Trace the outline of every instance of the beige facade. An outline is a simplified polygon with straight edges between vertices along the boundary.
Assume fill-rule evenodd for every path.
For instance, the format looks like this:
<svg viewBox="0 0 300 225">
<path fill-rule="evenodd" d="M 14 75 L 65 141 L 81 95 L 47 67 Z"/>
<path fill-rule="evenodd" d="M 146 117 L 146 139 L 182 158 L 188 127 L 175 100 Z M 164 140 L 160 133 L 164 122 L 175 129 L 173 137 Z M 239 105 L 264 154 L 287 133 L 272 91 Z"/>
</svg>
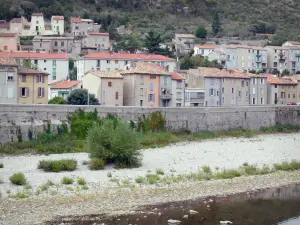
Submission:
<svg viewBox="0 0 300 225">
<path fill-rule="evenodd" d="M 82 48 L 83 47 L 87 47 L 95 48 L 95 50 L 100 51 L 107 50 L 110 48 L 109 35 L 108 33 L 90 32 L 83 40 Z"/>
<path fill-rule="evenodd" d="M 91 32 L 99 32 L 101 26 L 93 21 L 94 20 L 89 19 L 73 18 L 71 18 L 71 35 L 76 36 L 86 36 Z"/>
<path fill-rule="evenodd" d="M 35 36 L 33 39 L 33 47 L 34 51 L 38 52 L 57 53 L 71 53 L 72 51 L 75 47 L 74 41 L 74 37 L 55 37 L 39 36 Z"/>
<path fill-rule="evenodd" d="M 287 47 L 275 46 L 266 46 L 266 48 L 268 56 L 268 68 L 270 73 L 277 73 L 277 72 L 281 73 L 285 70 L 288 69 L 288 64 L 289 52 Z"/>
<path fill-rule="evenodd" d="M 48 102 L 48 73 L 42 72 L 36 70 L 25 68 L 20 68 L 18 72 L 18 86 L 19 90 L 18 103 L 21 104 L 47 104 Z"/>
<path fill-rule="evenodd" d="M 100 105 L 115 106 L 123 106 L 123 77 L 120 73 L 119 71 L 88 71 L 84 76 L 82 81 L 83 87 L 87 89 L 90 94 L 95 94 L 95 96 L 99 101 Z"/>
</svg>

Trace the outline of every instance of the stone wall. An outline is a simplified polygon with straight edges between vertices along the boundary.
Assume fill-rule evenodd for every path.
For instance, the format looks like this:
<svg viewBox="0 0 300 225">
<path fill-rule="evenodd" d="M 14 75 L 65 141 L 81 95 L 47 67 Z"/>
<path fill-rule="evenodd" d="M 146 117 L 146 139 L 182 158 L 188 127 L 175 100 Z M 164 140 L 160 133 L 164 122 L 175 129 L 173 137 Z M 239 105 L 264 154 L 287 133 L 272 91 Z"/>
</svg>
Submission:
<svg viewBox="0 0 300 225">
<path fill-rule="evenodd" d="M 137 121 L 140 116 L 149 114 L 155 111 L 160 111 L 165 115 L 167 122 L 167 127 L 171 130 L 188 129 L 194 132 L 198 131 L 209 130 L 209 131 L 224 130 L 235 128 L 242 128 L 256 130 L 265 126 L 272 126 L 278 124 L 296 124 L 300 125 L 300 106 L 263 106 L 231 107 L 213 107 L 191 108 L 155 108 L 133 107 L 116 107 L 94 106 L 80 106 L 58 105 L 28 105 L 6 104 L 0 104 L 0 144 L 12 141 L 18 141 L 17 137 L 18 131 L 21 131 L 23 140 L 28 140 L 28 131 L 31 130 L 35 137 L 38 132 L 43 131 L 43 127 L 48 121 L 53 124 L 52 129 L 56 129 L 56 125 L 67 120 L 68 113 L 73 111 L 79 108 L 83 108 L 87 111 L 97 109 L 99 117 L 103 117 L 108 113 L 114 113 L 122 117 L 126 120 L 130 120 Z"/>
</svg>

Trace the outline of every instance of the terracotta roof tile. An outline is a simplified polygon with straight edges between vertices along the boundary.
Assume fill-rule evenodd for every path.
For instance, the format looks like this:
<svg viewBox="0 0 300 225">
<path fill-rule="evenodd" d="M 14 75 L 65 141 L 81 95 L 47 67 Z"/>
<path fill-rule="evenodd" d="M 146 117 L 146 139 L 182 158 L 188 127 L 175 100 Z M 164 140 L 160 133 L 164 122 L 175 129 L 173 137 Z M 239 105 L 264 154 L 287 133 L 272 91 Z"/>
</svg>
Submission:
<svg viewBox="0 0 300 225">
<path fill-rule="evenodd" d="M 52 81 L 48 81 L 48 85 L 50 85 L 50 86 L 59 82 L 61 82 L 61 80 L 50 80 Z"/>
<path fill-rule="evenodd" d="M 79 84 L 80 83 L 82 82 L 80 81 L 69 81 L 65 80 L 51 86 L 51 89 L 68 89 Z"/>
<path fill-rule="evenodd" d="M 121 71 L 114 70 L 116 71 L 104 71 L 92 70 L 87 72 L 86 71 L 85 75 L 88 74 L 92 74 L 98 77 L 103 78 L 118 78 L 123 79 L 123 77 L 120 72 Z"/>
<path fill-rule="evenodd" d="M 0 65 L 14 66 L 18 66 L 18 65 L 14 59 L 7 57 L 1 57 L 0 60 Z"/>
<path fill-rule="evenodd" d="M 93 32 L 89 32 L 89 35 L 94 35 L 105 36 L 109 36 L 109 33 Z"/>
<path fill-rule="evenodd" d="M 198 47 L 200 49 L 215 49 L 216 47 L 216 45 L 195 45 L 195 47 Z"/>
<path fill-rule="evenodd" d="M 139 62 L 135 64 L 134 68 L 127 70 L 121 72 L 121 74 L 148 74 L 165 75 L 170 75 L 170 76 L 172 75 L 161 66 L 154 63 L 151 63 Z"/>
<path fill-rule="evenodd" d="M 18 72 L 20 74 L 32 74 L 45 75 L 49 75 L 49 73 L 33 69 L 29 68 L 21 67 L 19 67 Z"/>
<path fill-rule="evenodd" d="M 9 22 L 12 23 L 22 23 L 22 18 L 14 18 Z"/>
<path fill-rule="evenodd" d="M 300 42 L 294 41 L 287 41 L 287 43 L 289 43 L 293 45 L 300 45 Z"/>
<path fill-rule="evenodd" d="M 106 59 L 125 60 L 152 61 L 173 61 L 175 60 L 162 55 L 146 54 L 139 54 L 125 53 L 121 53 L 99 52 L 95 52 L 84 56 L 81 58 L 90 59 Z"/>
<path fill-rule="evenodd" d="M 80 23 L 81 22 L 81 18 L 73 18 L 75 17 L 71 18 L 71 22 L 74 23 Z"/>
<path fill-rule="evenodd" d="M 289 78 L 285 78 L 274 76 L 273 74 L 269 74 L 268 77 L 267 82 L 271 84 L 284 85 L 297 85 L 297 81 L 292 80 L 294 79 Z"/>
<path fill-rule="evenodd" d="M 43 13 L 32 13 L 32 16 L 43 16 Z"/>
<path fill-rule="evenodd" d="M 172 75 L 172 80 L 184 80 L 186 79 L 179 74 L 180 73 L 174 72 L 173 72 Z"/>
<path fill-rule="evenodd" d="M 46 53 L 28 52 L 0 52 L 0 57 L 20 58 L 22 59 L 24 58 L 28 58 L 45 59 L 63 59 L 68 60 L 68 58 L 67 54 L 53 53 Z"/>
<path fill-rule="evenodd" d="M 64 20 L 64 16 L 52 16 L 52 19 L 55 20 Z"/>
<path fill-rule="evenodd" d="M 15 37 L 18 35 L 15 33 L 0 33 L 0 37 Z"/>
</svg>

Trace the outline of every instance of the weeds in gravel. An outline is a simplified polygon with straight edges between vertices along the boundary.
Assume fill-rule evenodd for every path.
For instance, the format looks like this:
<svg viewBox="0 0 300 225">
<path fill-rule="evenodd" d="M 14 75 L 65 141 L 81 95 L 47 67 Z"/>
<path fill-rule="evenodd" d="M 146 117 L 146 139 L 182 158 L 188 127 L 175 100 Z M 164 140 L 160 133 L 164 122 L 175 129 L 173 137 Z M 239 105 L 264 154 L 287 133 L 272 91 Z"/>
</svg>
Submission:
<svg viewBox="0 0 300 225">
<path fill-rule="evenodd" d="M 87 182 L 86 181 L 84 178 L 78 178 L 77 181 L 78 185 L 86 185 Z"/>
<path fill-rule="evenodd" d="M 65 188 L 67 189 L 66 190 L 70 191 L 74 191 L 74 188 L 70 186 L 69 186 Z"/>
<path fill-rule="evenodd" d="M 89 168 L 92 170 L 103 170 L 105 166 L 105 161 L 102 159 L 98 158 L 94 158 L 90 160 L 89 164 Z"/>
<path fill-rule="evenodd" d="M 135 178 L 135 182 L 139 184 L 143 184 L 146 183 L 146 179 L 144 177 L 138 176 L 140 177 Z"/>
<path fill-rule="evenodd" d="M 33 187 L 29 184 L 27 184 L 23 187 L 27 190 L 29 190 Z"/>
<path fill-rule="evenodd" d="M 148 183 L 151 184 L 155 184 L 160 180 L 160 176 L 157 174 L 147 174 L 146 177 Z"/>
<path fill-rule="evenodd" d="M 130 183 L 131 182 L 127 179 L 126 179 L 122 181 L 124 185 L 129 185 Z"/>
<path fill-rule="evenodd" d="M 120 180 L 117 178 L 112 178 L 111 177 L 110 182 L 113 182 L 119 185 L 120 185 Z"/>
<path fill-rule="evenodd" d="M 202 166 L 202 169 L 204 173 L 211 173 L 211 170 L 209 166 Z"/>
<path fill-rule="evenodd" d="M 107 175 L 107 177 L 111 178 L 112 177 L 112 173 L 110 172 L 108 172 Z"/>
<path fill-rule="evenodd" d="M 63 179 L 61 181 L 62 184 L 67 185 L 75 183 L 73 182 L 75 181 L 71 178 L 67 177 L 63 177 Z"/>
<path fill-rule="evenodd" d="M 16 185 L 20 185 L 21 186 L 26 184 L 27 182 L 25 175 L 22 173 L 16 173 L 12 175 L 9 179 L 11 182 L 12 183 Z"/>
<path fill-rule="evenodd" d="M 38 188 L 42 191 L 47 191 L 49 188 L 50 187 L 54 185 L 55 184 L 51 181 L 49 180 L 44 184 L 42 185 Z"/>
<path fill-rule="evenodd" d="M 38 169 L 42 169 L 46 172 L 53 172 L 68 171 L 72 171 L 76 170 L 77 166 L 77 161 L 72 159 L 63 159 L 61 160 L 42 160 L 39 162 Z"/>
<path fill-rule="evenodd" d="M 161 169 L 157 169 L 156 172 L 157 175 L 164 175 L 164 171 Z"/>
<path fill-rule="evenodd" d="M 85 186 L 82 186 L 82 190 L 88 190 L 89 189 L 87 185 L 83 185 Z"/>
<path fill-rule="evenodd" d="M 36 188 L 35 195 L 37 195 L 37 196 L 41 194 L 41 189 L 39 187 L 37 190 Z"/>
<path fill-rule="evenodd" d="M 31 195 L 30 194 L 26 192 L 19 192 L 13 195 L 9 195 L 10 198 L 18 199 L 22 199 L 27 198 Z"/>
<path fill-rule="evenodd" d="M 299 161 L 294 160 L 290 162 L 286 162 L 279 164 L 274 164 L 275 171 L 276 170 L 288 171 L 299 170 L 300 168 L 300 161 Z"/>
</svg>

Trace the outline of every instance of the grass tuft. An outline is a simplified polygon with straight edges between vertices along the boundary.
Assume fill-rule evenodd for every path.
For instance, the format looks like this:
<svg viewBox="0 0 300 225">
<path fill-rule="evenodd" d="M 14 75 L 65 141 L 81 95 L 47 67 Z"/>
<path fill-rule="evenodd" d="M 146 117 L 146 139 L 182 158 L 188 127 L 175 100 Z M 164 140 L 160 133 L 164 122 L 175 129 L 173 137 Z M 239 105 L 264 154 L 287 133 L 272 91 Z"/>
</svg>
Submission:
<svg viewBox="0 0 300 225">
<path fill-rule="evenodd" d="M 139 184 L 143 184 L 146 183 L 146 179 L 144 177 L 138 176 L 140 177 L 135 178 L 135 182 Z"/>
<path fill-rule="evenodd" d="M 157 175 L 164 175 L 164 171 L 161 169 L 157 169 L 156 172 Z"/>
<path fill-rule="evenodd" d="M 294 160 L 290 162 L 286 162 L 279 164 L 274 164 L 275 171 L 276 170 L 288 171 L 299 170 L 300 168 L 300 162 L 295 160 Z"/>
<path fill-rule="evenodd" d="M 21 186 L 26 184 L 27 182 L 25 175 L 22 173 L 16 173 L 12 175 L 9 179 L 11 182 L 13 184 Z"/>
<path fill-rule="evenodd" d="M 78 178 L 77 181 L 78 185 L 86 185 L 87 182 L 86 181 L 84 178 Z"/>
<path fill-rule="evenodd" d="M 63 180 L 62 178 L 61 183 L 67 185 L 75 183 L 73 182 L 75 181 L 71 178 L 67 177 L 63 177 Z"/>
<path fill-rule="evenodd" d="M 94 158 L 90 160 L 89 164 L 89 168 L 92 170 L 103 170 L 105 167 L 105 161 L 102 159 L 96 158 Z"/>
<path fill-rule="evenodd" d="M 211 173 L 211 170 L 209 166 L 202 166 L 202 169 L 204 173 Z"/>
<path fill-rule="evenodd" d="M 46 172 L 53 172 L 68 171 L 72 171 L 76 170 L 77 166 L 77 161 L 72 159 L 63 159 L 61 160 L 42 160 L 39 162 L 38 169 L 42 169 Z"/>
<path fill-rule="evenodd" d="M 18 199 L 22 199 L 27 198 L 29 197 L 29 193 L 25 192 L 18 192 L 17 194 L 13 195 L 9 195 L 10 198 Z"/>
</svg>

